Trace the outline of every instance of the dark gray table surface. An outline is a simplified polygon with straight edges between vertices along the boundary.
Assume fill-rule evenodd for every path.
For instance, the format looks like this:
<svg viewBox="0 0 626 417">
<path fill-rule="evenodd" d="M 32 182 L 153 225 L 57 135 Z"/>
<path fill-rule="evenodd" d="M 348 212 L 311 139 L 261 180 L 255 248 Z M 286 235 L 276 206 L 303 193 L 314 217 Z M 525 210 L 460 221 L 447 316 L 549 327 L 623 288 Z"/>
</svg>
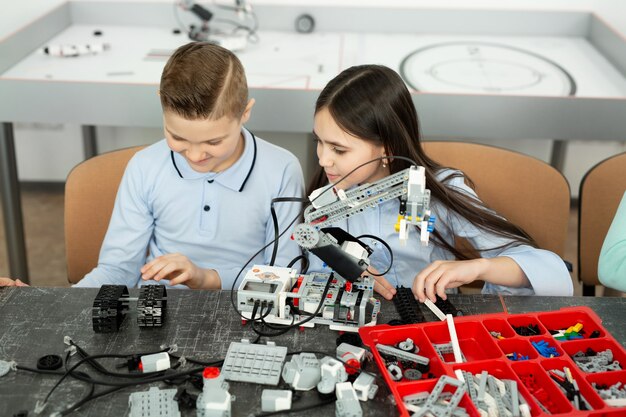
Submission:
<svg viewBox="0 0 626 417">
<path fill-rule="evenodd" d="M 168 291 L 167 317 L 163 328 L 141 329 L 136 324 L 135 302 L 130 303 L 130 310 L 118 333 L 95 334 L 91 326 L 91 308 L 97 289 L 37 288 L 0 288 L 0 360 L 15 360 L 21 365 L 34 367 L 38 358 L 48 354 L 64 355 L 63 336 L 69 336 L 90 354 L 115 353 L 132 353 L 156 350 L 163 344 L 178 344 L 178 354 L 204 361 L 223 358 L 231 342 L 246 338 L 252 340 L 256 337 L 248 325 L 243 327 L 230 302 L 230 291 Z M 626 299 L 545 297 L 506 297 L 474 295 L 450 296 L 453 305 L 469 314 L 502 313 L 506 307 L 510 313 L 556 309 L 567 306 L 588 305 L 602 318 L 604 327 L 622 344 L 626 344 L 626 332 L 621 322 L 626 316 Z M 0 378 L 0 416 L 11 416 L 21 410 L 33 411 L 37 401 L 43 399 L 60 377 L 17 371 Z M 286 346 L 290 352 L 311 350 L 334 354 L 338 333 L 322 326 L 302 331 L 294 330 L 272 339 L 278 346 Z M 83 416 L 122 416 L 128 414 L 128 395 L 133 392 L 148 390 L 147 385 L 124 389 L 91 402 L 72 414 Z M 231 382 L 230 391 L 237 399 L 232 405 L 233 416 L 257 414 L 261 412 L 260 403 L 261 391 L 271 386 Z M 53 394 L 43 415 L 63 410 L 81 398 L 88 390 L 88 384 L 68 378 Z M 379 380 L 380 389 L 375 399 L 361 404 L 365 416 L 398 414 L 383 381 Z M 398 317 L 392 302 L 383 302 L 379 324 Z M 334 415 L 334 402 L 297 415 Z M 306 392 L 294 407 L 318 401 L 315 392 Z M 434 315 L 421 306 L 428 321 L 436 320 Z M 103 364 L 111 366 L 121 360 L 102 360 Z M 182 416 L 196 416 L 194 411 L 182 411 Z M 137 296 L 137 290 L 131 290 L 131 296 Z M 151 385 L 167 387 L 163 383 Z"/>
</svg>

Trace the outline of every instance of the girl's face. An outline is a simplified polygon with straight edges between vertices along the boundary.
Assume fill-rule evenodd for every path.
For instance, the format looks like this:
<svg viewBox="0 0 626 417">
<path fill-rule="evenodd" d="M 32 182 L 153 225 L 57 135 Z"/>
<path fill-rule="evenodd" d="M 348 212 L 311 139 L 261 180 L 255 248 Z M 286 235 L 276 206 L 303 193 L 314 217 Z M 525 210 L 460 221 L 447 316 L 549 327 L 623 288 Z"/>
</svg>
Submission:
<svg viewBox="0 0 626 417">
<path fill-rule="evenodd" d="M 384 147 L 352 135 L 346 132 L 336 123 L 327 109 L 323 108 L 315 114 L 313 131 L 317 144 L 317 154 L 320 166 L 324 169 L 330 183 L 334 183 L 359 165 L 384 155 Z M 371 183 L 390 175 L 389 167 L 383 167 L 383 160 L 378 160 L 362 167 L 336 185 L 341 189 L 347 189 L 358 184 Z"/>
</svg>

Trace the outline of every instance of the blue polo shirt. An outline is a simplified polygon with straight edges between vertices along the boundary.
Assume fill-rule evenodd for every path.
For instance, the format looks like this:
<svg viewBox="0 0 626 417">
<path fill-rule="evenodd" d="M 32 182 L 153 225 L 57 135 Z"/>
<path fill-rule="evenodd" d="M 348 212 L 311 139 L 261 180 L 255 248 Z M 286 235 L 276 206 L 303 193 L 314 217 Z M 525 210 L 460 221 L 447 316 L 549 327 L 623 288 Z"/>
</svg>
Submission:
<svg viewBox="0 0 626 417">
<path fill-rule="evenodd" d="M 215 269 L 221 277 L 222 288 L 230 289 L 236 275 L 250 257 L 274 238 L 274 230 L 270 212 L 271 200 L 278 197 L 299 197 L 303 195 L 304 183 L 301 167 L 295 156 L 286 150 L 255 137 L 244 128 L 245 149 L 241 157 L 229 168 L 219 173 L 201 173 L 194 171 L 180 154 L 172 152 L 164 139 L 138 152 L 129 162 L 120 185 L 110 223 L 101 249 L 98 266 L 74 286 L 81 287 L 98 287 L 104 284 L 120 284 L 132 287 L 156 283 L 141 280 L 140 268 L 155 257 L 171 253 L 183 254 L 199 267 Z M 290 230 L 280 240 L 276 265 L 285 266 L 301 252 L 291 238 Z M 300 213 L 301 203 L 275 203 L 280 232 L 284 230 Z M 269 263 L 272 251 L 272 245 L 254 257 L 249 265 Z M 167 285 L 168 281 L 164 280 L 158 283 Z"/>
</svg>

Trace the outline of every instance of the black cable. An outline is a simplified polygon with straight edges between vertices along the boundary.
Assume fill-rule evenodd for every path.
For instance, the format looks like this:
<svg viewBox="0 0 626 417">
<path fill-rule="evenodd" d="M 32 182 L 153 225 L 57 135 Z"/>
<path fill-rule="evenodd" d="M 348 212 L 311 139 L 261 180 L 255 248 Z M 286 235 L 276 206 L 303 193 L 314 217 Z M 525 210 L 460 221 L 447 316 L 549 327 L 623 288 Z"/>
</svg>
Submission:
<svg viewBox="0 0 626 417">
<path fill-rule="evenodd" d="M 95 384 L 91 384 L 90 388 L 89 393 L 71 406 L 60 413 L 61 417 L 69 414 L 77 409 L 87 402 L 92 400 L 95 389 Z M 122 389 L 120 388 L 115 388 L 118 389 Z"/>
<path fill-rule="evenodd" d="M 214 361 L 210 361 L 208 362 L 186 357 L 183 357 L 185 361 L 190 363 L 207 367 L 218 367 L 222 365 L 224 361 L 224 359 L 218 359 Z M 182 357 L 173 354 L 170 354 L 170 356 L 178 360 Z"/>
<path fill-rule="evenodd" d="M 274 202 L 273 199 L 270 208 L 272 221 L 274 229 L 274 241 L 272 253 L 270 261 L 269 266 L 274 266 L 275 260 L 277 255 L 278 247 L 278 241 L 279 229 L 277 216 L 274 207 Z"/>
<path fill-rule="evenodd" d="M 58 371 L 42 370 L 20 365 L 16 365 L 16 369 L 41 374 L 58 375 L 62 377 L 45 398 L 44 403 L 48 400 L 52 392 L 61 383 L 63 379 L 69 375 L 76 379 L 90 384 L 89 393 L 73 405 L 61 412 L 62 417 L 67 415 L 79 408 L 87 402 L 123 388 L 131 386 L 170 380 L 187 376 L 201 372 L 205 366 L 220 366 L 224 360 L 222 359 L 210 362 L 204 362 L 189 358 L 187 362 L 194 363 L 203 366 L 203 368 L 195 368 L 182 372 L 167 375 L 167 371 L 163 371 L 140 374 L 132 374 L 142 378 L 131 382 L 105 381 L 98 380 L 83 372 L 75 370 L 82 364 L 87 363 L 93 367 L 98 371 L 108 375 L 115 375 L 119 373 L 110 372 L 94 359 L 100 357 L 104 358 L 123 357 L 133 356 L 131 355 L 120 355 L 116 354 L 96 355 L 91 356 L 83 349 L 70 340 L 71 345 L 75 346 L 79 353 L 86 356 L 71 368 L 68 367 L 70 352 L 66 353 L 65 366 L 66 372 Z M 94 395 L 96 385 L 103 385 L 112 387 Z M 177 360 L 181 357 L 172 354 L 169 355 Z M 172 370 L 181 365 L 179 362 L 171 368 Z M 151 353 L 146 353 L 137 355 L 142 356 Z M 127 376 L 127 374 L 117 375 L 118 376 Z M 185 378 L 181 383 L 189 379 Z"/>
<path fill-rule="evenodd" d="M 388 251 L 390 255 L 390 260 L 388 268 L 383 272 L 378 274 L 375 274 L 368 270 L 370 269 L 365 270 L 371 275 L 374 276 L 383 276 L 385 275 L 391 270 L 393 263 L 394 258 L 392 249 L 390 247 L 385 241 L 380 238 L 376 236 L 367 234 L 364 234 L 357 237 L 356 238 L 356 239 L 367 238 L 375 240 L 381 243 Z"/>
<path fill-rule="evenodd" d="M 90 401 L 93 394 L 95 390 L 96 384 L 92 382 L 89 386 L 89 392 L 80 400 L 72 406 L 60 413 L 62 416 L 70 413 L 78 408 L 83 404 L 88 401 Z M 69 362 L 72 354 L 71 347 L 67 352 L 65 359 L 64 366 L 67 372 L 69 370 Z M 72 376 L 76 377 L 76 374 L 86 377 L 91 379 L 89 375 L 83 372 L 73 371 Z M 70 344 L 74 344 L 73 343 L 70 338 Z"/>
<path fill-rule="evenodd" d="M 359 165 L 338 180 L 331 184 L 330 184 L 311 201 L 312 204 L 316 199 L 321 197 L 324 193 L 338 184 L 360 168 L 369 164 L 380 160 L 391 159 L 395 159 L 404 160 L 410 163 L 415 166 L 419 165 L 413 160 L 409 158 L 401 156 L 385 156 L 381 157 L 375 158 L 364 163 Z"/>
<path fill-rule="evenodd" d="M 98 362 L 94 360 L 88 360 L 87 363 L 89 364 L 102 374 L 113 377 L 130 378 L 144 378 L 146 374 L 134 373 L 121 373 L 110 371 L 103 366 Z M 167 352 L 171 349 L 169 347 L 156 351 L 145 352 L 129 355 L 127 355 L 126 358 L 134 356 L 138 357 L 160 353 Z M 87 358 L 91 356 L 83 349 L 71 340 L 70 339 L 70 344 L 76 347 L 81 356 Z"/>
<path fill-rule="evenodd" d="M 252 312 L 251 316 L 251 320 L 254 321 L 256 316 L 257 311 L 259 307 L 259 301 L 257 298 L 254 303 Z"/>
<path fill-rule="evenodd" d="M 260 330 L 255 327 L 256 322 L 252 322 L 252 328 L 255 333 L 260 337 L 262 336 L 267 337 L 276 337 L 283 334 L 287 333 L 292 327 L 288 327 L 294 325 L 295 318 L 292 314 L 292 321 L 290 325 L 286 325 L 286 327 L 282 327 L 276 332 L 267 332 Z M 268 323 L 261 319 L 261 324 L 262 328 L 266 327 L 274 329 L 278 328 L 278 326 L 272 326 Z"/>
<path fill-rule="evenodd" d="M 172 375 L 165 375 L 166 371 L 151 372 L 142 374 L 143 378 L 140 380 L 126 383 L 122 383 L 109 381 L 103 381 L 90 378 L 90 382 L 93 381 L 93 382 L 101 385 L 118 386 L 124 387 L 153 382 L 159 382 L 165 379 L 169 379 L 190 374 L 191 373 L 203 371 L 203 368 L 195 368 L 191 371 L 187 371 Z M 43 403 L 46 403 L 52 393 L 62 382 L 69 375 L 82 364 L 89 361 L 90 359 L 107 358 L 125 358 L 129 355 L 111 354 L 102 354 L 98 355 L 93 355 L 80 360 L 67 371 L 63 375 L 46 396 Z"/>
<path fill-rule="evenodd" d="M 264 334 L 264 336 L 271 337 L 277 336 L 285 333 L 293 328 L 298 327 L 310 321 L 318 315 L 322 308 L 331 284 L 333 277 L 332 272 L 327 281 L 323 292 L 320 301 L 316 310 L 312 315 L 301 321 L 296 323 L 292 323 L 288 325 L 271 325 L 263 320 L 262 319 L 262 323 L 271 329 L 276 329 L 280 331 L 273 333 Z M 292 317 L 296 317 L 292 315 Z"/>
<path fill-rule="evenodd" d="M 262 413 L 254 415 L 257 417 L 264 417 L 282 414 L 287 414 L 291 413 L 304 411 L 315 408 L 324 406 L 335 402 L 337 400 L 334 398 L 330 398 L 316 403 L 301 407 L 297 408 L 292 408 L 288 410 L 284 410 L 269 412 Z"/>
<path fill-rule="evenodd" d="M 41 369 L 33 368 L 21 365 L 17 364 L 19 365 L 16 365 L 16 369 L 35 373 L 53 375 L 62 375 L 65 373 L 62 371 L 42 370 Z"/>
<path fill-rule="evenodd" d="M 274 203 L 287 202 L 298 202 L 305 203 L 309 199 L 294 197 L 279 197 L 271 200 L 270 210 L 274 228 L 273 250 L 270 262 L 270 267 L 274 265 L 277 254 L 279 241 L 279 229 L 277 216 L 274 207 Z"/>
<path fill-rule="evenodd" d="M 61 412 L 61 416 L 65 416 L 71 413 L 79 408 L 88 402 L 111 393 L 122 389 L 124 387 L 115 387 L 108 389 L 104 390 L 100 393 L 91 395 L 89 398 L 85 398 L 76 403 L 72 406 L 65 410 Z"/>
<path fill-rule="evenodd" d="M 299 255 L 290 261 L 290 262 L 287 266 L 287 268 L 291 268 L 297 261 L 301 260 L 302 262 L 302 266 L 301 270 L 304 275 L 308 269 L 309 265 L 309 263 L 308 258 L 304 255 Z"/>
</svg>

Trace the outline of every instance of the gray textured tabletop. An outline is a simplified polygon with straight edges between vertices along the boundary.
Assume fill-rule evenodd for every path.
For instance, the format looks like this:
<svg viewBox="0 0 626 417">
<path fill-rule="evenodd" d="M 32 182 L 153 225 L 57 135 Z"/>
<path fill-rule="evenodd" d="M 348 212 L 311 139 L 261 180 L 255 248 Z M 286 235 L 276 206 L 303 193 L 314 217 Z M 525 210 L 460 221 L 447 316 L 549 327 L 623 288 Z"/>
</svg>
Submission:
<svg viewBox="0 0 626 417">
<path fill-rule="evenodd" d="M 117 353 L 134 353 L 158 350 L 161 345 L 176 344 L 181 355 L 203 361 L 224 358 L 230 342 L 256 338 L 249 325 L 243 327 L 230 302 L 230 291 L 168 291 L 166 324 L 161 328 L 145 329 L 137 327 L 134 302 L 130 303 L 130 310 L 118 333 L 95 334 L 91 326 L 91 308 L 97 289 L 33 288 L 0 288 L 0 360 L 12 360 L 21 365 L 34 367 L 38 358 L 48 354 L 63 355 L 65 347 L 63 337 L 69 336 L 90 354 Z M 626 333 L 621 322 L 626 316 L 626 299 L 587 298 L 505 297 L 474 295 L 450 296 L 453 304 L 467 314 L 502 313 L 506 309 L 511 313 L 556 309 L 567 306 L 588 305 L 600 316 L 606 329 L 622 344 L 626 344 Z M 12 416 L 20 410 L 28 410 L 31 416 L 37 401 L 42 399 L 58 380 L 58 376 L 41 375 L 19 370 L 0 378 L 0 416 Z M 337 333 L 322 326 L 302 331 L 295 330 L 271 339 L 279 346 L 286 346 L 290 352 L 305 351 L 334 352 Z M 90 402 L 71 415 L 86 416 L 122 416 L 128 414 L 128 395 L 133 392 L 148 390 L 148 386 L 135 386 L 121 390 Z M 261 412 L 260 399 L 262 390 L 270 386 L 264 385 L 230 382 L 230 391 L 236 398 L 232 405 L 233 416 L 257 414 Z M 88 384 L 68 378 L 53 393 L 42 416 L 63 410 L 76 402 L 88 392 Z M 365 415 L 398 414 L 383 381 L 379 380 L 380 390 L 374 400 L 361 404 Z M 383 302 L 379 323 L 385 323 L 397 317 L 393 303 Z M 334 402 L 320 408 L 316 408 L 298 415 L 334 414 Z M 294 407 L 315 403 L 319 400 L 314 392 L 305 392 Z M 182 416 L 195 416 L 195 410 L 181 410 Z M 434 316 L 422 306 L 427 320 L 434 321 Z M 121 360 L 102 360 L 109 368 Z M 137 290 L 131 290 L 131 296 L 137 296 Z M 89 373 L 95 374 L 93 370 L 84 367 Z M 164 388 L 164 383 L 154 385 Z"/>
</svg>

